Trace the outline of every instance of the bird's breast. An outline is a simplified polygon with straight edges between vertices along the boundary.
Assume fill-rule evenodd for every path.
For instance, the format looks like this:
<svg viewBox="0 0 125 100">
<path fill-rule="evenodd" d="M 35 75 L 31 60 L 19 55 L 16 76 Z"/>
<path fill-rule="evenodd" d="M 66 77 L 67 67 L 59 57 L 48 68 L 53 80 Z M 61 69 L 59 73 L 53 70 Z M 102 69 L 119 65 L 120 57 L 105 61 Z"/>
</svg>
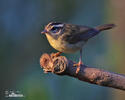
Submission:
<svg viewBox="0 0 125 100">
<path fill-rule="evenodd" d="M 50 36 L 51 35 L 46 34 L 46 36 L 51 46 L 57 50 L 61 52 L 68 53 L 73 53 L 81 49 L 85 43 L 84 41 L 81 41 L 74 44 L 71 44 L 66 41 L 61 41 L 63 40 L 59 38 L 58 40 L 57 38 L 57 40 Z"/>
</svg>

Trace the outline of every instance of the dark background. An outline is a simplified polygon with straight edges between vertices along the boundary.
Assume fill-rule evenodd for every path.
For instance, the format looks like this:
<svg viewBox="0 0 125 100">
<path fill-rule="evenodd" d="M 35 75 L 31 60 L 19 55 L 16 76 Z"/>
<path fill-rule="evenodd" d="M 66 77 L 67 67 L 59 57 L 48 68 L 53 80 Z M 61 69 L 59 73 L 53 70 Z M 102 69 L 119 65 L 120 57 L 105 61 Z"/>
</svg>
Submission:
<svg viewBox="0 0 125 100">
<path fill-rule="evenodd" d="M 88 42 L 84 48 L 83 53 L 84 63 L 92 67 L 96 66 L 102 69 L 123 74 L 125 73 L 125 68 L 124 64 L 125 60 L 125 25 L 125 16 L 124 12 L 125 6 L 125 0 L 0 0 L 0 95 L 1 93 L 0 100 L 8 99 L 17 100 L 19 99 L 24 100 L 85 100 L 124 100 L 125 96 L 124 92 L 119 90 L 98 86 L 86 83 L 70 77 L 64 76 L 62 77 L 51 74 L 44 74 L 42 69 L 40 68 L 39 61 L 40 56 L 44 53 L 47 52 L 47 53 L 56 52 L 49 44 L 45 36 L 42 36 L 40 33 L 48 22 L 53 21 L 66 22 L 76 24 L 86 25 L 94 27 L 101 24 L 114 23 L 118 26 L 112 30 L 106 31 L 93 38 Z M 5 91 L 19 91 L 26 97 L 20 98 L 5 98 Z M 62 54 L 73 60 L 78 61 L 79 54 L 78 52 L 74 54 Z"/>
</svg>

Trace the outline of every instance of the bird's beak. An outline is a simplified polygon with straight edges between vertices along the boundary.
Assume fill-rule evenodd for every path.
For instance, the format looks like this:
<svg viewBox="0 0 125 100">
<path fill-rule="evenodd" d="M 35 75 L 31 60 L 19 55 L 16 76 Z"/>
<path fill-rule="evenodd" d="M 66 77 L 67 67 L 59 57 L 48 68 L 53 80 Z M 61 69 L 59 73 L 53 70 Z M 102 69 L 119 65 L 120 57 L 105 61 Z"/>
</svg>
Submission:
<svg viewBox="0 0 125 100">
<path fill-rule="evenodd" d="M 48 33 L 46 32 L 48 31 L 44 30 L 40 33 L 43 34 Z"/>
</svg>

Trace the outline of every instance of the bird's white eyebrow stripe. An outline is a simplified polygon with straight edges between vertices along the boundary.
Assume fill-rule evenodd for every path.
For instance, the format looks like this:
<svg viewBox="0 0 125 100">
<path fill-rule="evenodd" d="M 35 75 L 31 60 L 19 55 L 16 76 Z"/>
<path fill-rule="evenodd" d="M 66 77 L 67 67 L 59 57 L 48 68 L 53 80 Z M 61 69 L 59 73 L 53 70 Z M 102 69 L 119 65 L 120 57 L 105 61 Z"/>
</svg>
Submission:
<svg viewBox="0 0 125 100">
<path fill-rule="evenodd" d="M 61 24 L 57 25 L 52 25 L 55 27 L 63 27 L 64 25 L 65 24 Z"/>
</svg>

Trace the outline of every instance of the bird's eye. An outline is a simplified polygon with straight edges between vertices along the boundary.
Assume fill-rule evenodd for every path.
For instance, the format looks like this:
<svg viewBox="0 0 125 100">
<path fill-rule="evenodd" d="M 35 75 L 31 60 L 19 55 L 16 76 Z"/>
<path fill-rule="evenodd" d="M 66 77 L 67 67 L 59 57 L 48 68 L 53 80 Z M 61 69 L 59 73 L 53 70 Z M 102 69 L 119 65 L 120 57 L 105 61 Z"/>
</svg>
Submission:
<svg viewBox="0 0 125 100">
<path fill-rule="evenodd" d="M 53 27 L 51 30 L 51 32 L 55 33 L 59 32 L 60 28 L 58 27 Z"/>
</svg>

